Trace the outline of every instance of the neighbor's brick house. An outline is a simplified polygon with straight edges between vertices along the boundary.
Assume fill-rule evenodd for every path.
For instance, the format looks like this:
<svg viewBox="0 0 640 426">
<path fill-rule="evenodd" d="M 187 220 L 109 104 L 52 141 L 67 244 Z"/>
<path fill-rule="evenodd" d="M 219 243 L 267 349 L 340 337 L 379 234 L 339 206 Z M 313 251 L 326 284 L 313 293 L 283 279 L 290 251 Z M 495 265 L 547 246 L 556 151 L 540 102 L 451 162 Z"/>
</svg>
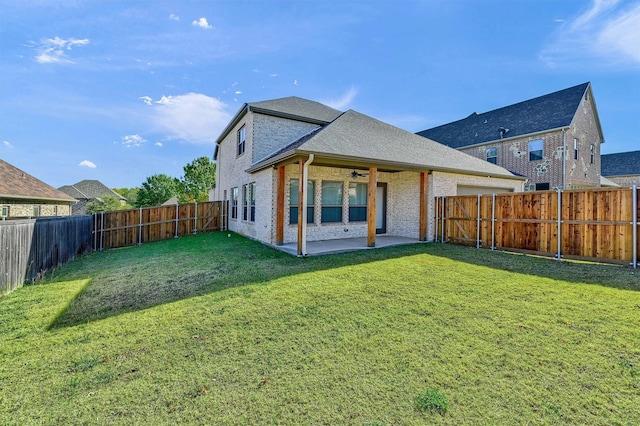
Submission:
<svg viewBox="0 0 640 426">
<path fill-rule="evenodd" d="M 528 178 L 524 190 L 543 190 L 559 188 L 576 188 L 599 187 L 601 174 L 600 147 L 604 139 L 591 86 L 589 82 L 485 113 L 474 113 L 464 119 L 422 131 L 417 133 L 478 158 L 491 162 Z"/>
<path fill-rule="evenodd" d="M 244 104 L 217 140 L 214 158 L 217 164 L 215 189 L 211 194 L 211 199 L 228 201 L 228 229 L 268 244 L 276 245 L 298 242 L 298 254 L 304 254 L 305 242 L 367 236 L 368 245 L 375 245 L 375 234 L 388 234 L 430 241 L 434 238 L 433 197 L 466 193 L 521 191 L 524 180 L 503 168 L 400 129 L 352 110 L 341 112 L 320 103 L 295 97 L 274 100 Z"/>
<path fill-rule="evenodd" d="M 58 189 L 77 200 L 77 203 L 73 206 L 72 213 L 74 215 L 82 215 L 86 214 L 87 204 L 94 201 L 102 201 L 103 196 L 111 196 L 118 199 L 122 207 L 126 204 L 126 198 L 114 191 L 104 184 L 97 180 L 83 180 L 72 185 L 66 185 L 59 188 Z"/>
<path fill-rule="evenodd" d="M 73 203 L 74 205 L 76 200 L 64 193 L 10 164 L 0 159 L 0 215 L 0 220 L 5 219 L 31 218 L 45 216 L 70 216 Z"/>
</svg>

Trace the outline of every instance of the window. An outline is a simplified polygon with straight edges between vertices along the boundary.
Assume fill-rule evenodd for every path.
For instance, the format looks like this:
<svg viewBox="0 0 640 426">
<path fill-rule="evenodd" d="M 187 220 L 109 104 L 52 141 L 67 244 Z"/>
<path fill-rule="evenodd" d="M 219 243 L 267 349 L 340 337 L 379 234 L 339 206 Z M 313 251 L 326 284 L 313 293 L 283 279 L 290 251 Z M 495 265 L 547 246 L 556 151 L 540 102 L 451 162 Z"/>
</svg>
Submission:
<svg viewBox="0 0 640 426">
<path fill-rule="evenodd" d="M 543 140 L 541 139 L 536 139 L 538 140 L 533 140 L 529 142 L 529 160 L 532 161 L 542 160 L 543 158 Z"/>
<path fill-rule="evenodd" d="M 40 206 L 36 205 L 34 205 L 33 208 L 33 217 L 39 217 L 40 215 Z"/>
<path fill-rule="evenodd" d="M 535 190 L 538 191 L 549 190 L 550 188 L 550 184 L 548 183 L 536 183 L 535 186 Z"/>
<path fill-rule="evenodd" d="M 592 144 L 590 144 L 590 164 L 594 164 L 595 154 L 594 145 Z"/>
<path fill-rule="evenodd" d="M 574 138 L 574 160 L 577 160 L 578 158 L 578 139 Z"/>
<path fill-rule="evenodd" d="M 321 204 L 322 204 L 321 211 L 321 220 L 323 223 L 338 222 L 342 222 L 342 198 L 343 186 L 342 182 L 337 182 L 325 181 L 322 183 Z"/>
<path fill-rule="evenodd" d="M 491 163 L 496 164 L 497 164 L 497 147 L 492 147 L 494 148 L 488 148 L 486 152 L 486 160 Z"/>
<path fill-rule="evenodd" d="M 290 217 L 289 224 L 298 224 L 298 218 L 299 184 L 299 179 L 291 179 L 290 184 Z M 307 223 L 314 223 L 314 201 L 315 185 L 314 181 L 308 180 L 307 183 Z"/>
<path fill-rule="evenodd" d="M 249 221 L 251 222 L 255 222 L 256 204 L 256 182 L 249 184 L 250 200 L 250 214 Z"/>
<path fill-rule="evenodd" d="M 243 213 L 242 220 L 246 221 L 248 220 L 248 216 L 249 194 L 249 189 L 248 185 L 243 185 L 242 188 L 242 203 Z"/>
<path fill-rule="evenodd" d="M 367 200 L 368 184 L 364 183 L 349 183 L 349 222 L 367 221 Z"/>
<path fill-rule="evenodd" d="M 238 130 L 237 137 L 237 156 L 238 156 L 242 155 L 245 151 L 246 133 L 246 127 L 244 126 Z"/>
<path fill-rule="evenodd" d="M 9 206 L 2 206 L 1 209 L 1 214 L 0 216 L 4 218 L 9 216 Z"/>
<path fill-rule="evenodd" d="M 233 219 L 237 219 L 238 215 L 238 188 L 236 187 L 231 189 L 231 218 Z"/>
</svg>

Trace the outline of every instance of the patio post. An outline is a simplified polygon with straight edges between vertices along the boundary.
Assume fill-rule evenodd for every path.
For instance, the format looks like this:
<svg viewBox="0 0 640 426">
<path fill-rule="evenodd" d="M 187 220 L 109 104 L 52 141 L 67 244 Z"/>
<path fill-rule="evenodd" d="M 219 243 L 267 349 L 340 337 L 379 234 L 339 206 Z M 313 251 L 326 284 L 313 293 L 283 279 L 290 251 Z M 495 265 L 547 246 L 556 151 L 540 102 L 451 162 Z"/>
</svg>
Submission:
<svg viewBox="0 0 640 426">
<path fill-rule="evenodd" d="M 420 202 L 419 211 L 419 241 L 427 241 L 427 192 L 428 174 L 424 172 L 420 172 L 420 185 L 419 204 Z"/>
<path fill-rule="evenodd" d="M 376 237 L 376 205 L 377 183 L 377 167 L 370 167 L 369 170 L 368 195 L 367 200 L 367 210 L 368 214 L 367 221 L 368 226 L 367 239 L 367 247 L 375 247 Z"/>
<path fill-rule="evenodd" d="M 276 219 L 276 245 L 282 245 L 284 240 L 284 211 L 285 189 L 285 166 L 279 166 L 278 169 L 277 194 Z"/>
<path fill-rule="evenodd" d="M 303 253 L 303 200 L 305 195 L 306 183 L 304 180 L 304 161 L 300 159 L 299 164 L 299 176 L 298 183 L 299 181 L 298 196 L 298 203 L 297 244 L 297 254 L 302 257 Z"/>
</svg>

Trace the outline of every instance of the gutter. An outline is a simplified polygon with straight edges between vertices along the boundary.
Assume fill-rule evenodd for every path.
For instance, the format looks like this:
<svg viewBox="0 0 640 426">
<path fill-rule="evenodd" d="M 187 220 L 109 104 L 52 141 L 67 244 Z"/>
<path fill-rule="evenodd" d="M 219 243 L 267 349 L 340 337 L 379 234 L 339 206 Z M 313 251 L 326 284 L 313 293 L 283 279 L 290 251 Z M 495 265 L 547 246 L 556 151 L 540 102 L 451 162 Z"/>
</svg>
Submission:
<svg viewBox="0 0 640 426">
<path fill-rule="evenodd" d="M 307 192 L 308 170 L 309 165 L 313 162 L 314 158 L 314 154 L 310 154 L 308 160 L 304 163 L 303 167 L 303 171 L 302 182 L 299 183 L 304 189 L 303 193 L 302 208 L 302 257 L 307 255 L 307 211 L 308 202 L 307 204 Z"/>
</svg>

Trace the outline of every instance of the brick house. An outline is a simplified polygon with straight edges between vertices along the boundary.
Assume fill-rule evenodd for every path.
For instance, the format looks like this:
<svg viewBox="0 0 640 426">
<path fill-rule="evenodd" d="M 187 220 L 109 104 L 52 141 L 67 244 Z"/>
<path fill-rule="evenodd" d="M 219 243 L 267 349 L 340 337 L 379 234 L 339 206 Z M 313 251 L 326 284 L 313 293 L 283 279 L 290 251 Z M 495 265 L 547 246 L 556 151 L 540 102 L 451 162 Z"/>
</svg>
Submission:
<svg viewBox="0 0 640 426">
<path fill-rule="evenodd" d="M 525 180 L 500 167 L 382 122 L 352 110 L 341 112 L 317 102 L 294 97 L 244 104 L 216 141 L 214 160 L 217 164 L 216 187 L 211 194 L 211 199 L 228 201 L 228 229 L 270 245 L 279 245 L 298 242 L 298 254 L 305 254 L 306 241 L 331 240 L 366 236 L 368 246 L 375 246 L 376 235 L 383 234 L 426 240 L 434 239 L 433 197 L 463 193 L 521 191 Z"/>
<path fill-rule="evenodd" d="M 8 163 L 0 159 L 0 215 L 0 220 L 22 218 L 29 218 L 45 216 L 70 216 L 72 205 L 76 203 L 75 199 Z"/>
<path fill-rule="evenodd" d="M 97 180 L 83 180 L 75 184 L 62 186 L 58 189 L 77 200 L 77 204 L 74 205 L 72 211 L 72 215 L 82 215 L 86 214 L 87 203 L 94 201 L 101 201 L 102 197 L 107 195 L 117 198 L 123 207 L 126 203 L 126 198 L 111 189 L 99 181 Z"/>
<path fill-rule="evenodd" d="M 576 86 L 484 113 L 474 113 L 463 119 L 419 132 L 418 134 L 476 157 L 501 166 L 528 179 L 524 190 L 545 190 L 559 188 L 577 188 L 600 187 L 600 147 L 604 139 L 591 86 L 588 82 Z"/>
<path fill-rule="evenodd" d="M 640 151 L 625 152 L 601 155 L 602 175 L 611 181 L 623 187 L 636 186 L 640 186 Z"/>
</svg>

